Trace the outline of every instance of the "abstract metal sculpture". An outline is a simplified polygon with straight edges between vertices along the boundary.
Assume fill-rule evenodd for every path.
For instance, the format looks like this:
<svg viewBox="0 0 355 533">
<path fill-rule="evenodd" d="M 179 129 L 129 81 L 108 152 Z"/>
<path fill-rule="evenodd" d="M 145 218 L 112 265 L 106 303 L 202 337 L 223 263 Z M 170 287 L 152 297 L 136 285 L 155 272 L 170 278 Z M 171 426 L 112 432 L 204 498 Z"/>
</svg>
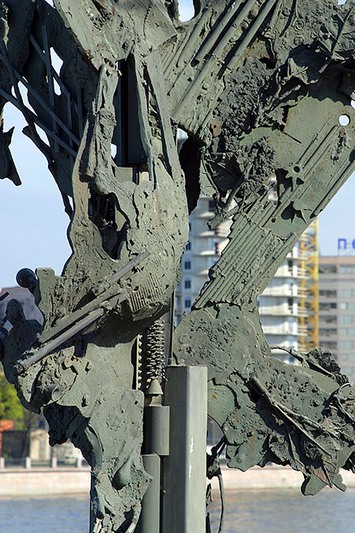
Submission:
<svg viewBox="0 0 355 533">
<path fill-rule="evenodd" d="M 59 189 L 70 220 L 69 235 L 72 253 L 59 277 L 51 269 L 19 272 L 18 282 L 32 291 L 45 320 L 43 328 L 26 320 L 15 302 L 8 303 L 7 319 L 14 325 L 2 342 L 1 356 L 7 379 L 15 384 L 22 403 L 31 410 L 44 409 L 52 445 L 70 438 L 92 467 L 92 531 L 134 531 L 149 480 L 141 459 L 144 393 L 163 385 L 166 365 L 207 365 L 209 385 L 209 414 L 222 427 L 230 466 L 245 469 L 272 461 L 304 472 L 303 491 L 312 495 L 326 485 L 343 488 L 339 468 L 355 469 L 355 392 L 330 354 L 319 349 L 300 355 L 300 366 L 285 365 L 272 357 L 260 325 L 256 301 L 299 236 L 318 215 L 355 168 L 354 132 L 355 112 L 351 104 L 355 94 L 354 1 L 339 6 L 335 1 L 287 0 L 195 1 L 195 16 L 187 24 L 179 21 L 177 0 L 141 0 L 130 3 L 117 0 L 54 0 L 54 8 L 43 0 L 5 0 L 0 3 L 0 105 L 10 102 L 22 112 L 28 124 L 24 132 L 44 155 Z M 229 242 L 190 312 L 173 332 L 172 354 L 169 350 L 163 317 L 171 308 L 172 297 L 179 278 L 181 257 L 188 239 L 188 216 L 201 194 L 214 197 L 217 211 L 210 228 L 229 217 L 233 219 Z M 12 130 L 0 135 L 0 177 L 21 184 L 9 148 Z M 177 127 L 187 132 L 188 138 L 178 156 L 176 140 Z M 53 51 L 61 61 L 60 69 L 53 61 Z M 38 128 L 47 134 L 47 143 L 38 135 Z M 348 125 L 338 123 L 343 114 Z"/>
</svg>

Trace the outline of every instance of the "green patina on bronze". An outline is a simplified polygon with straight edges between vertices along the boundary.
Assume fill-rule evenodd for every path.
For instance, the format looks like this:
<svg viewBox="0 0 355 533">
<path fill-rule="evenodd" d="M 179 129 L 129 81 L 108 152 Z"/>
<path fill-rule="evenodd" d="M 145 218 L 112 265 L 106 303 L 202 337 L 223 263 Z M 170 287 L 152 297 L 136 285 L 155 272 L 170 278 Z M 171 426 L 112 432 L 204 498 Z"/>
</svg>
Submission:
<svg viewBox="0 0 355 533">
<path fill-rule="evenodd" d="M 68 236 L 73 251 L 60 277 L 48 269 L 37 269 L 37 283 L 27 281 L 45 318 L 44 327 L 26 320 L 13 302 L 9 303 L 7 315 L 14 328 L 3 336 L 1 354 L 6 376 L 16 387 L 25 407 L 44 411 L 50 426 L 50 441 L 57 444 L 69 438 L 81 449 L 92 468 L 92 531 L 133 531 L 149 479 L 143 467 L 141 456 L 144 389 L 137 378 L 139 362 L 133 355 L 136 342 L 168 309 L 179 277 L 181 256 L 188 239 L 188 216 L 201 193 L 215 198 L 216 212 L 210 228 L 227 218 L 233 219 L 229 242 L 189 314 L 184 317 L 172 336 L 175 363 L 209 366 L 210 413 L 225 434 L 229 465 L 243 470 L 272 461 L 304 472 L 303 493 L 314 494 L 327 484 L 343 489 L 339 468 L 354 469 L 355 450 L 355 392 L 329 353 L 317 349 L 300 357 L 300 366 L 288 366 L 272 358 L 260 325 L 256 301 L 299 236 L 319 214 L 355 168 L 354 131 L 355 111 L 350 102 L 355 98 L 354 1 L 339 6 L 335 1 L 292 0 L 196 1 L 194 18 L 186 23 L 179 22 L 177 1 L 54 0 L 54 9 L 44 1 L 10 0 L 0 2 L 0 105 L 10 102 L 21 110 L 28 124 L 24 130 L 46 158 L 70 219 Z M 0 131 L 0 177 L 21 184 L 10 150 L 12 131 Z M 189 136 L 178 156 L 176 136 L 178 126 Z M 50 60 L 51 49 L 63 61 L 57 74 Z M 20 94 L 20 85 L 27 89 L 29 107 Z M 350 124 L 340 125 L 339 116 L 347 116 Z M 38 134 L 38 127 L 47 133 L 46 143 Z"/>
</svg>

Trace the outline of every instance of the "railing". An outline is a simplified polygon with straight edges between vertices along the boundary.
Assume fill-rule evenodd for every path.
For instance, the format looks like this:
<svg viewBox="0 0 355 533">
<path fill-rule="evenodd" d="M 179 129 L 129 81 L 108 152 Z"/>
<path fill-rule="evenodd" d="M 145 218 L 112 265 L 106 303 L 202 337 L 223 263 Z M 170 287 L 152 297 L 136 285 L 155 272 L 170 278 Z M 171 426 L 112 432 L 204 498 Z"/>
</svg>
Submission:
<svg viewBox="0 0 355 533">
<path fill-rule="evenodd" d="M 212 238 L 216 236 L 214 230 L 206 230 L 201 233 L 198 234 L 197 237 L 203 237 Z"/>
<path fill-rule="evenodd" d="M 299 296 L 299 293 L 296 286 L 291 289 L 291 288 L 287 286 L 283 286 L 279 287 L 267 287 L 262 294 L 262 296 L 273 296 L 288 297 L 290 296 L 295 297 Z"/>
<path fill-rule="evenodd" d="M 41 460 L 31 459 L 30 457 L 22 458 L 6 458 L 0 457 L 0 470 L 11 469 L 15 468 L 17 469 L 24 468 L 22 469 L 43 468 L 50 468 L 54 469 L 59 468 L 77 468 L 77 469 L 89 467 L 88 463 L 82 457 L 78 457 L 73 459 L 59 460 L 55 457 L 53 457 L 49 460 Z"/>
<path fill-rule="evenodd" d="M 290 317 L 290 310 L 288 306 L 285 306 L 281 308 L 265 307 L 259 307 L 259 313 L 261 317 L 266 316 L 272 316 L 283 317 L 287 318 Z"/>
<path fill-rule="evenodd" d="M 288 327 L 272 326 L 262 326 L 262 328 L 265 334 L 272 335 L 287 335 L 298 336 L 299 332 L 297 328 L 293 329 Z"/>
<path fill-rule="evenodd" d="M 205 250 L 197 251 L 196 251 L 195 255 L 200 256 L 216 256 L 216 261 L 218 260 L 218 256 L 215 251 L 216 250 L 209 250 L 203 249 Z"/>
</svg>

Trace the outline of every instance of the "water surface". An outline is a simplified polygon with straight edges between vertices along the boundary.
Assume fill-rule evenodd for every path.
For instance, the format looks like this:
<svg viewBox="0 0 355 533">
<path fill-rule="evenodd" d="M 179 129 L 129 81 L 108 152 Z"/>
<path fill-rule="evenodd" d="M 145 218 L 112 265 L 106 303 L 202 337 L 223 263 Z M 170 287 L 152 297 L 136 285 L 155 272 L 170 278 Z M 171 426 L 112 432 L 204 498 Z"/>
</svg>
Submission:
<svg viewBox="0 0 355 533">
<path fill-rule="evenodd" d="M 0 498 L 0 533 L 88 533 L 89 523 L 89 500 L 87 495 L 75 495 L 63 497 L 38 497 Z"/>
<path fill-rule="evenodd" d="M 226 504 L 227 508 L 224 533 L 286 533 L 350 533 L 354 532 L 355 514 L 355 488 L 343 493 L 337 490 L 324 490 L 316 497 L 303 497 L 298 490 L 282 489 L 284 490 L 271 490 L 227 491 L 226 496 Z M 88 533 L 89 513 L 89 501 L 87 495 L 75 496 L 62 497 L 0 498 L 0 533 Z M 219 496 L 215 494 L 214 501 L 210 506 L 212 527 L 212 533 L 216 533 L 218 529 L 219 507 Z"/>
<path fill-rule="evenodd" d="M 337 490 L 325 489 L 316 496 L 303 496 L 298 489 L 284 489 L 282 490 L 251 490 L 243 492 L 237 491 L 227 491 L 226 496 L 226 504 L 227 508 L 224 533 L 286 533 L 337 533 L 352 533 L 355 529 L 355 489 L 350 489 L 344 493 Z M 219 498 L 215 495 L 212 507 L 212 533 L 218 530 L 216 526 L 219 515 Z"/>
</svg>

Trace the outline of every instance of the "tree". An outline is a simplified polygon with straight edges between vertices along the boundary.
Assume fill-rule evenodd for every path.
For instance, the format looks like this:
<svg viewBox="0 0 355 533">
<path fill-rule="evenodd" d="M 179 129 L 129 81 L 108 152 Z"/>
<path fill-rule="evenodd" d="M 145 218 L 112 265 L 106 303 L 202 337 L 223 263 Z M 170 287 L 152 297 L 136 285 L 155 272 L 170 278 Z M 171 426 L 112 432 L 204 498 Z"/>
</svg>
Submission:
<svg viewBox="0 0 355 533">
<path fill-rule="evenodd" d="M 15 388 L 9 383 L 7 381 L 4 376 L 0 376 L 0 420 L 22 420 L 24 415 L 24 409 L 21 404 L 17 396 Z"/>
</svg>

